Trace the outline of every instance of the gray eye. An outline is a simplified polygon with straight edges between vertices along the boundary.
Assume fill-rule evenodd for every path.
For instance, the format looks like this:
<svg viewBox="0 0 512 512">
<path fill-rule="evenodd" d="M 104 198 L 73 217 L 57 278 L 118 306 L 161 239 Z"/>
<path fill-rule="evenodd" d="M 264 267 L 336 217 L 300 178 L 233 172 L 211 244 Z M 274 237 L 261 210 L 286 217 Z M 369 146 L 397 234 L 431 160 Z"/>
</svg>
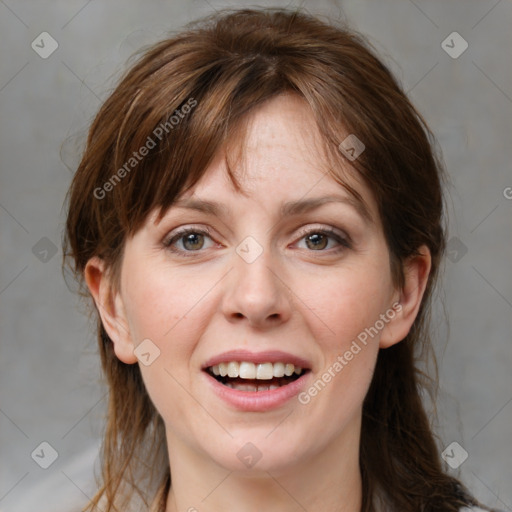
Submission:
<svg viewBox="0 0 512 512">
<path fill-rule="evenodd" d="M 183 246 L 186 250 L 190 250 L 192 251 L 201 249 L 204 245 L 204 234 L 192 232 L 185 235 L 181 238 Z"/>
</svg>

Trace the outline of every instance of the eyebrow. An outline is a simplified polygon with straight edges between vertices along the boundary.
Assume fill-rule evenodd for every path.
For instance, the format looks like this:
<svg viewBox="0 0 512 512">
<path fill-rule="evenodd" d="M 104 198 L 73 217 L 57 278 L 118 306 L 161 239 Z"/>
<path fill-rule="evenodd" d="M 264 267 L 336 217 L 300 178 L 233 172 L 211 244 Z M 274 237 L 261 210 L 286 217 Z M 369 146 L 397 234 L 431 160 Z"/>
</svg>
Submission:
<svg viewBox="0 0 512 512">
<path fill-rule="evenodd" d="M 331 195 L 313 198 L 301 199 L 284 203 L 281 207 L 280 212 L 282 217 L 297 215 L 309 212 L 316 209 L 325 204 L 332 203 L 340 203 L 347 204 L 355 209 L 360 216 L 370 225 L 374 222 L 367 205 L 360 199 L 350 196 Z M 230 211 L 228 207 L 221 203 L 213 201 L 198 199 L 179 199 L 173 205 L 174 207 L 190 209 L 217 216 L 218 217 L 226 217 L 230 216 Z"/>
<path fill-rule="evenodd" d="M 281 216 L 296 215 L 314 210 L 325 204 L 332 203 L 340 203 L 347 204 L 355 209 L 362 218 L 368 223 L 373 223 L 372 217 L 367 206 L 363 201 L 351 196 L 330 195 L 321 197 L 297 200 L 284 203 L 281 209 Z"/>
</svg>

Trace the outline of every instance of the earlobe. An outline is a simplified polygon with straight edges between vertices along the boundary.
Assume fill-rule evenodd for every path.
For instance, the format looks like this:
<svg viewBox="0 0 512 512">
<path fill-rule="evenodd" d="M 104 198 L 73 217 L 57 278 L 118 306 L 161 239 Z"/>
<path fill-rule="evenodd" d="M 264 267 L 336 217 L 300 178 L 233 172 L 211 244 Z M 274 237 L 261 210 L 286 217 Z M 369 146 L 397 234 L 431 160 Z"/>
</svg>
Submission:
<svg viewBox="0 0 512 512">
<path fill-rule="evenodd" d="M 103 260 L 98 257 L 93 257 L 87 263 L 84 272 L 84 277 L 89 290 L 94 300 L 95 304 L 103 325 L 109 337 L 113 341 L 115 354 L 121 361 L 127 364 L 137 363 L 137 359 L 133 352 L 134 346 L 129 329 L 123 302 L 119 292 L 113 292 L 113 288 Z"/>
<path fill-rule="evenodd" d="M 424 245 L 419 248 L 418 253 L 407 260 L 404 265 L 404 284 L 401 290 L 397 291 L 399 307 L 394 308 L 397 313 L 382 333 L 380 341 L 380 348 L 387 348 L 399 342 L 405 338 L 409 332 L 415 320 L 422 302 L 431 268 L 431 257 L 429 249 Z"/>
</svg>

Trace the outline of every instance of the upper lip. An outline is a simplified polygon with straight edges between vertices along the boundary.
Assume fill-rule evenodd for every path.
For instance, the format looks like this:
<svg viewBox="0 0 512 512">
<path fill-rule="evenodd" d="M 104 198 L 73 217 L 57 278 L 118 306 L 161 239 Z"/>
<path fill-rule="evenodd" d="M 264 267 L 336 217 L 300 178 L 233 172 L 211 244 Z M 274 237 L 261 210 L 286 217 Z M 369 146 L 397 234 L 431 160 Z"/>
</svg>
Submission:
<svg viewBox="0 0 512 512">
<path fill-rule="evenodd" d="M 305 359 L 295 355 L 281 351 L 272 350 L 257 352 L 253 352 L 243 349 L 236 349 L 224 352 L 209 359 L 203 364 L 202 369 L 206 369 L 217 364 L 230 362 L 230 361 L 260 363 L 274 363 L 278 362 L 295 364 L 293 365 L 306 369 L 311 369 L 311 364 Z"/>
</svg>

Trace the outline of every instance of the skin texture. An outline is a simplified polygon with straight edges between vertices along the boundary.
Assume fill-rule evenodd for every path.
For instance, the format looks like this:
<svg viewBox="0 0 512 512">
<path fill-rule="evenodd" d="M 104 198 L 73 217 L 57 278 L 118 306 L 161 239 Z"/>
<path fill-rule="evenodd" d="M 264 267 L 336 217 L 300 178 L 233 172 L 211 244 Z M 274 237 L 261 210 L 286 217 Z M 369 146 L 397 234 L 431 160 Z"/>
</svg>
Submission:
<svg viewBox="0 0 512 512">
<path fill-rule="evenodd" d="M 148 391 L 166 426 L 173 486 L 167 500 L 167 512 L 195 508 L 200 511 L 278 511 L 313 510 L 357 512 L 361 505 L 361 484 L 358 460 L 362 403 L 370 382 L 379 349 L 388 347 L 405 338 L 418 311 L 430 267 L 430 256 L 427 248 L 405 264 L 405 287 L 397 291 L 391 279 L 388 251 L 374 197 L 347 166 L 342 174 L 361 195 L 374 222 L 368 222 L 348 202 L 329 202 L 309 212 L 281 217 L 280 208 L 284 202 L 327 196 L 351 197 L 348 191 L 326 174 L 327 162 L 321 151 L 314 118 L 304 101 L 293 95 L 280 95 L 249 114 L 243 157 L 228 160 L 242 187 L 242 194 L 235 190 L 226 172 L 226 154 L 221 150 L 199 183 L 183 197 L 216 201 L 230 209 L 224 217 L 172 206 L 158 225 L 154 211 L 142 228 L 126 242 L 119 289 L 113 290 L 101 259 L 91 258 L 86 269 L 86 280 L 120 361 L 139 365 Z M 309 360 L 311 370 L 305 386 L 306 391 L 350 346 L 360 333 L 370 327 L 398 301 L 400 308 L 352 359 L 305 405 L 295 397 L 276 409 L 260 412 L 243 412 L 221 400 L 213 391 L 201 367 L 210 358 L 227 350 L 246 349 L 255 352 L 278 349 Z M 211 235 L 193 242 L 202 249 L 187 251 L 183 238 L 174 241 L 175 253 L 164 243 L 175 235 L 177 227 L 209 228 Z M 133 349 L 147 337 L 157 346 L 161 353 L 149 367 L 139 363 Z M 258 242 L 264 252 L 248 264 L 235 250 L 248 235 Z M 350 241 L 346 248 L 332 237 L 307 245 L 307 233 L 329 228 Z M 250 469 L 236 455 L 248 441 L 256 447 L 262 458 Z"/>
</svg>

